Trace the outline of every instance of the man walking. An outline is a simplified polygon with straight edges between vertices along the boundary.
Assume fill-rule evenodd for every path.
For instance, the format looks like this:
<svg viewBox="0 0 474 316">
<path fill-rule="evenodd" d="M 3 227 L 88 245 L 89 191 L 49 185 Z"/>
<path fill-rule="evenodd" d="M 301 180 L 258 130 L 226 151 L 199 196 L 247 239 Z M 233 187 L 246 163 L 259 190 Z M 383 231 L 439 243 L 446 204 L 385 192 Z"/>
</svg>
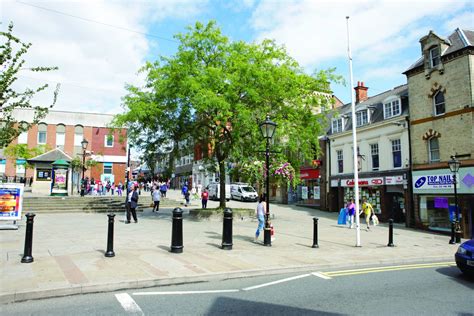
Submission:
<svg viewBox="0 0 474 316">
<path fill-rule="evenodd" d="M 371 230 L 370 229 L 370 218 L 374 211 L 372 206 L 364 197 L 362 207 L 362 211 L 360 214 L 363 212 L 364 213 L 367 226 L 367 231 Z"/>
<path fill-rule="evenodd" d="M 152 192 L 153 205 L 153 209 L 152 212 L 155 212 L 155 208 L 157 213 L 159 210 L 159 206 L 160 202 L 161 192 L 155 187 L 153 191 Z"/>
<path fill-rule="evenodd" d="M 126 224 L 130 224 L 131 215 L 130 217 L 131 214 L 133 218 L 135 223 L 137 223 L 137 217 L 136 210 L 138 203 L 139 195 L 137 191 L 138 187 L 139 186 L 134 186 L 132 191 L 130 192 L 128 196 L 127 219 Z"/>
</svg>

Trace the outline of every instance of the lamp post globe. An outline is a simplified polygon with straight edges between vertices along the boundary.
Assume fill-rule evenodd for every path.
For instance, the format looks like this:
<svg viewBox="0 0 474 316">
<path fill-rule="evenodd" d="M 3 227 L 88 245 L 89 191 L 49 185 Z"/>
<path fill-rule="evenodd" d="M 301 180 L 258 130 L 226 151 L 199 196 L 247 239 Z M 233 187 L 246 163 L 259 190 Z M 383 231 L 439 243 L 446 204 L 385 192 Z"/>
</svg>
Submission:
<svg viewBox="0 0 474 316">
<path fill-rule="evenodd" d="M 453 175 L 454 196 L 455 202 L 455 221 L 454 219 L 455 227 L 455 235 L 456 243 L 461 243 L 462 230 L 461 229 L 459 218 L 459 211 L 457 195 L 457 181 L 456 176 L 461 164 L 456 158 L 455 156 L 451 156 L 451 160 L 448 163 L 449 168 Z"/>
<path fill-rule="evenodd" d="M 84 184 L 85 178 L 85 164 L 86 150 L 88 146 L 88 141 L 84 138 L 81 142 L 81 146 L 83 150 L 82 168 L 82 172 L 81 189 L 81 196 L 84 196 L 85 190 L 85 182 Z"/>
<path fill-rule="evenodd" d="M 259 125 L 262 135 L 266 140 L 266 149 L 265 154 L 266 158 L 265 163 L 266 167 L 265 184 L 265 192 L 266 212 L 265 217 L 264 240 L 264 246 L 271 246 L 271 230 L 269 222 L 270 211 L 269 198 L 269 157 L 270 153 L 269 148 L 270 144 L 270 140 L 273 136 L 277 125 L 275 122 L 271 121 L 269 116 L 267 114 L 266 120 Z"/>
</svg>

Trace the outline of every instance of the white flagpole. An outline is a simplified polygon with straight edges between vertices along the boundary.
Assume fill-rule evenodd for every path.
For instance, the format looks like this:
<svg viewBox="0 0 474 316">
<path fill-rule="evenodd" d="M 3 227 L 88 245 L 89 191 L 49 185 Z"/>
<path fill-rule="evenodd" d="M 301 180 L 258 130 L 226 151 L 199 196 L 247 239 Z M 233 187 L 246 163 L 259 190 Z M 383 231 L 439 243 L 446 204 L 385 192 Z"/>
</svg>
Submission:
<svg viewBox="0 0 474 316">
<path fill-rule="evenodd" d="M 355 207 L 356 227 L 356 247 L 361 247 L 360 238 L 360 223 L 359 210 L 360 206 L 359 199 L 359 190 L 358 163 L 357 138 L 356 131 L 356 127 L 355 104 L 353 88 L 354 87 L 353 78 L 352 59 L 351 52 L 349 30 L 349 16 L 346 16 L 347 28 L 348 54 L 349 63 L 350 79 L 351 108 L 352 112 L 352 122 L 353 144 L 353 156 L 354 178 Z"/>
</svg>

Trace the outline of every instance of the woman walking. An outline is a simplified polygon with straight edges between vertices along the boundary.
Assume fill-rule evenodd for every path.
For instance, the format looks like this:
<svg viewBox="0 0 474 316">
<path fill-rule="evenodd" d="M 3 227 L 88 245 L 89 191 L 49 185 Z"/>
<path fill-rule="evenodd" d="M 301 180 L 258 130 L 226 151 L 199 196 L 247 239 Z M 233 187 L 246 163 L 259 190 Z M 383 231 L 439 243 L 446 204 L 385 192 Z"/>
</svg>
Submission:
<svg viewBox="0 0 474 316">
<path fill-rule="evenodd" d="M 259 204 L 257 205 L 256 214 L 258 221 L 258 226 L 256 231 L 255 236 L 254 242 L 257 243 L 260 232 L 264 227 L 265 217 L 266 207 L 265 196 L 262 194 L 259 199 Z"/>
<path fill-rule="evenodd" d="M 355 208 L 354 200 L 352 198 L 348 203 L 346 207 L 347 208 L 348 216 L 349 228 L 352 229 L 353 227 L 354 222 Z"/>
<path fill-rule="evenodd" d="M 152 194 L 153 203 L 153 205 L 154 203 L 152 212 L 155 212 L 155 208 L 157 213 L 159 211 L 159 207 L 160 201 L 161 193 L 155 186 L 154 189 L 151 194 Z"/>
</svg>

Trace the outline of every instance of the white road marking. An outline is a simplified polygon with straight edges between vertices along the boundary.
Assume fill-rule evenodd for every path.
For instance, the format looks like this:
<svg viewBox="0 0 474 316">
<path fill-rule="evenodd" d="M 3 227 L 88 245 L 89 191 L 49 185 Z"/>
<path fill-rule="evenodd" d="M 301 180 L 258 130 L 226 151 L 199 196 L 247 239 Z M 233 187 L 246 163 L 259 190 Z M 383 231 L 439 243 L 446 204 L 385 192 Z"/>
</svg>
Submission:
<svg viewBox="0 0 474 316">
<path fill-rule="evenodd" d="M 312 274 L 303 274 L 305 275 L 301 275 L 293 277 L 287 278 L 280 280 L 275 281 L 250 287 L 244 288 L 241 290 L 247 291 L 259 288 L 277 284 L 294 280 L 310 276 Z"/>
<path fill-rule="evenodd" d="M 314 273 L 310 273 L 313 275 L 323 279 L 332 279 L 332 278 L 321 272 L 312 272 Z"/>
<path fill-rule="evenodd" d="M 197 294 L 203 294 L 220 293 L 224 293 L 239 292 L 239 290 L 237 289 L 230 289 L 228 290 L 212 290 L 192 291 L 178 291 L 158 292 L 141 292 L 133 293 L 134 296 L 157 295 L 176 295 Z"/>
<path fill-rule="evenodd" d="M 118 301 L 122 306 L 127 313 L 140 315 L 144 315 L 143 311 L 141 309 L 133 299 L 131 296 L 126 293 L 121 293 L 119 294 L 115 294 L 115 296 Z"/>
</svg>

